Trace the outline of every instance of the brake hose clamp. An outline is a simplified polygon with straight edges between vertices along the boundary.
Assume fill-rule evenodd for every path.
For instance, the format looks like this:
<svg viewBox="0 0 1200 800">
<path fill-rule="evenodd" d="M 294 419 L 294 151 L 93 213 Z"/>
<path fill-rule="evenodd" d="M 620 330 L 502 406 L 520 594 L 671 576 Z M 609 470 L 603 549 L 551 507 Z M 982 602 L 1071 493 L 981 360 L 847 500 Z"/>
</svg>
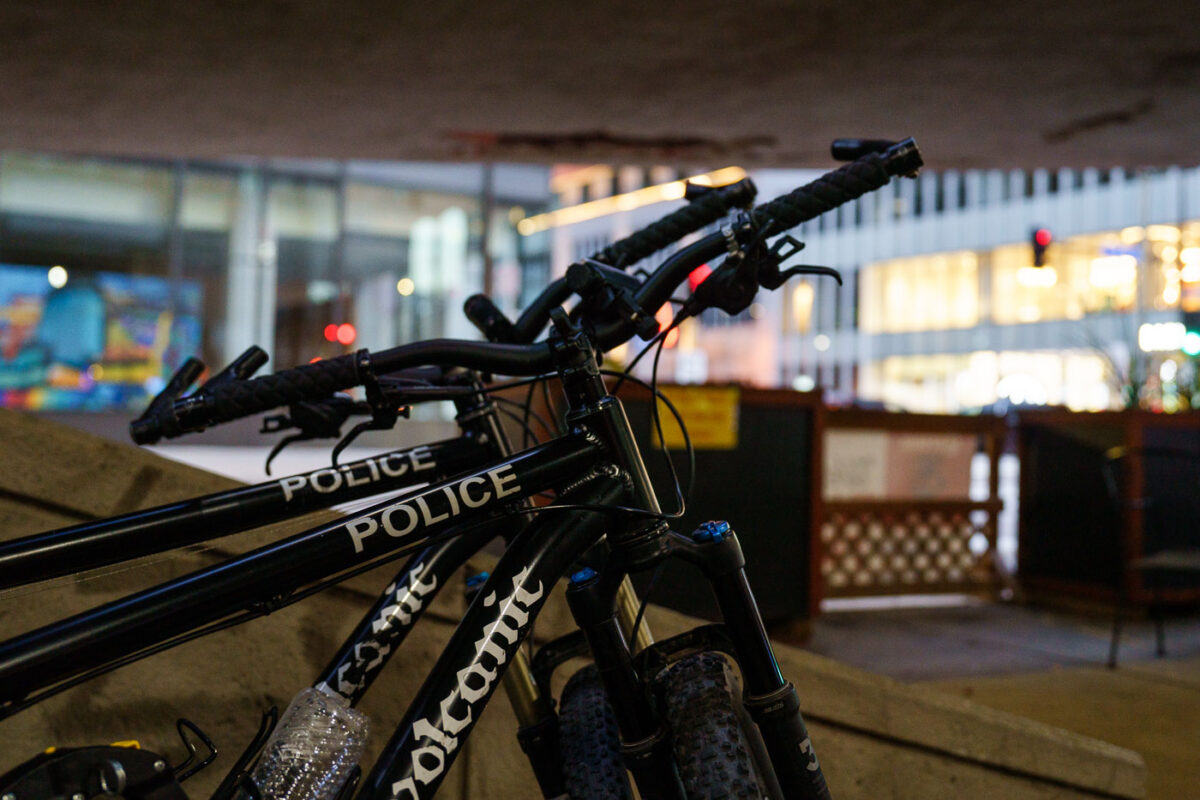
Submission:
<svg viewBox="0 0 1200 800">
<path fill-rule="evenodd" d="M 728 225 L 721 228 L 721 235 L 725 238 L 728 251 L 730 255 L 737 255 L 742 250 L 737 239 L 733 227 Z"/>
</svg>

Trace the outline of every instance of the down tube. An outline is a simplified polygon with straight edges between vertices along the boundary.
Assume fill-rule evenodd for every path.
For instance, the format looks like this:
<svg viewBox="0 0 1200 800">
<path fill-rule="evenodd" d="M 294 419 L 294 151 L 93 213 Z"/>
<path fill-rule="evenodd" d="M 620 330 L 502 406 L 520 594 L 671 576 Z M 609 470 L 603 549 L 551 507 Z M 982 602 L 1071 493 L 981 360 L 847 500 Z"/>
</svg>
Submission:
<svg viewBox="0 0 1200 800">
<path fill-rule="evenodd" d="M 353 706 L 358 703 L 436 596 L 466 562 L 494 537 L 508 534 L 494 526 L 471 529 L 459 536 L 429 547 L 410 559 L 372 608 L 362 618 L 358 626 L 316 681 L 316 686 L 338 695 Z M 498 521 L 496 525 L 508 525 L 512 529 L 524 523 L 523 516 Z"/>
<path fill-rule="evenodd" d="M 604 532 L 612 516 L 601 512 L 546 511 L 513 540 L 478 594 L 366 780 L 358 797 L 371 800 L 423 800 L 433 797 L 473 726 L 497 687 L 502 675 L 558 579 Z M 623 485 L 609 478 L 599 478 L 561 497 L 564 503 L 610 504 L 623 496 Z"/>
</svg>

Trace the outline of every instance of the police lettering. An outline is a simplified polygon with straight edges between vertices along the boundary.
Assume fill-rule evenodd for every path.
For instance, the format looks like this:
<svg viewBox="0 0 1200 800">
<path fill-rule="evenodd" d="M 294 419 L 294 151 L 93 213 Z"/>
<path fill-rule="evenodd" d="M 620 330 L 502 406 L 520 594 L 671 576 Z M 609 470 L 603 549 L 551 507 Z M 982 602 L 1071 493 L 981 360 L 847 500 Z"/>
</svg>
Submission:
<svg viewBox="0 0 1200 800">
<path fill-rule="evenodd" d="M 334 493 L 343 487 L 358 487 L 380 481 L 383 476 L 397 478 L 409 473 L 417 473 L 434 468 L 436 464 L 429 446 L 421 446 L 408 451 L 390 453 L 380 456 L 370 457 L 354 464 L 317 470 L 306 475 L 291 476 L 277 481 L 283 490 L 285 502 L 290 502 L 298 491 L 307 485 L 320 494 Z"/>
<path fill-rule="evenodd" d="M 518 494 L 521 490 L 511 464 L 507 464 L 483 474 L 469 477 L 456 484 L 444 486 L 398 502 L 385 508 L 378 514 L 350 520 L 344 526 L 349 534 L 356 553 L 363 552 L 365 539 L 382 529 L 387 536 L 397 538 L 408 536 L 420 527 L 428 527 L 457 517 L 466 509 L 480 508 L 491 501 Z"/>
</svg>

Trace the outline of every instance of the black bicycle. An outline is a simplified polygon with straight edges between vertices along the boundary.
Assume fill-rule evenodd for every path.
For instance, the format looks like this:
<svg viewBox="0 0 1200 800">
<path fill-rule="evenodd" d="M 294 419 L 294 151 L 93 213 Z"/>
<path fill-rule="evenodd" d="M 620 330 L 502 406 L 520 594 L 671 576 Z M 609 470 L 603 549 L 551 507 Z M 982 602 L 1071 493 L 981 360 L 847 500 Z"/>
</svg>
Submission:
<svg viewBox="0 0 1200 800">
<path fill-rule="evenodd" d="M 779 268 L 796 249 L 791 239 L 767 239 L 921 166 L 912 140 L 861 157 L 803 188 L 738 217 L 736 222 L 680 251 L 636 286 L 601 263 L 573 264 L 566 284 L 583 298 L 572 316 L 554 308 L 552 334 L 545 344 L 509 344 L 434 340 L 370 354 L 365 351 L 251 380 L 229 380 L 164 406 L 140 425 L 141 436 L 176 435 L 284 405 L 324 401 L 335 391 L 365 384 L 368 394 L 382 391 L 381 377 L 428 365 L 509 375 L 556 376 L 561 380 L 569 429 L 565 435 L 352 516 L 0 644 L 0 697 L 9 713 L 39 699 L 38 693 L 261 612 L 255 604 L 297 598 L 312 589 L 430 544 L 456 542 L 478 549 L 480 539 L 507 532 L 508 545 L 378 761 L 357 790 L 362 797 L 432 797 L 480 712 L 515 658 L 552 585 L 569 573 L 568 603 L 581 632 L 574 642 L 556 642 L 538 652 L 548 660 L 585 642 L 620 734 L 620 753 L 643 798 L 700 796 L 742 772 L 722 759 L 700 759 L 696 739 L 711 722 L 731 738 L 738 729 L 737 715 L 717 724 L 687 692 L 709 684 L 728 697 L 727 663 L 709 653 L 726 653 L 737 663 L 745 685 L 744 702 L 770 759 L 758 769 L 788 797 L 827 797 L 824 779 L 799 715 L 796 691 L 781 677 L 746 579 L 737 538 L 726 523 L 711 523 L 687 536 L 672 532 L 654 494 L 623 410 L 605 383 L 595 355 L 640 333 L 655 342 L 645 320 L 698 265 L 725 255 L 723 263 L 686 299 L 668 330 L 708 307 L 735 313 L 747 308 L 759 286 L 774 289 L 796 272 L 832 272 L 821 268 Z M 629 573 L 651 569 L 670 557 L 697 563 L 711 583 L 726 624 L 705 626 L 634 652 L 618 619 L 618 595 Z M 351 708 L 373 663 L 343 652 L 316 684 L 340 708 Z M 389 598 L 395 608 L 419 607 L 439 568 L 425 565 Z M 554 709 L 545 693 L 532 705 L 541 746 L 556 739 Z M 241 759 L 221 791 L 262 792 Z M 5 776 L 7 782 L 50 778 L 38 760 Z M 622 796 L 624 775 L 613 772 L 610 786 L 590 786 Z M 554 494 L 549 505 L 529 505 L 544 491 Z M 153 786 L 175 786 L 160 770 Z M 124 796 L 137 796 L 125 770 Z M 344 779 L 329 795 L 352 791 Z"/>
</svg>

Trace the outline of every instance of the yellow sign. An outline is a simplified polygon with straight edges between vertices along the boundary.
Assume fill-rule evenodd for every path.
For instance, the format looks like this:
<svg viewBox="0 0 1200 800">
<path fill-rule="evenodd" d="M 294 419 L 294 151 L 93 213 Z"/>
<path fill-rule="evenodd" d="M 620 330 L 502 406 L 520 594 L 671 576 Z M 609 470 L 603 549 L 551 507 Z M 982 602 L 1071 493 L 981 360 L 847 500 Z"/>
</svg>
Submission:
<svg viewBox="0 0 1200 800">
<path fill-rule="evenodd" d="M 674 386 L 664 392 L 681 414 L 694 448 L 699 449 L 733 449 L 737 447 L 740 391 L 738 387 Z M 684 449 L 685 445 L 681 431 L 670 412 L 663 407 L 660 412 L 665 440 L 669 449 Z"/>
</svg>

